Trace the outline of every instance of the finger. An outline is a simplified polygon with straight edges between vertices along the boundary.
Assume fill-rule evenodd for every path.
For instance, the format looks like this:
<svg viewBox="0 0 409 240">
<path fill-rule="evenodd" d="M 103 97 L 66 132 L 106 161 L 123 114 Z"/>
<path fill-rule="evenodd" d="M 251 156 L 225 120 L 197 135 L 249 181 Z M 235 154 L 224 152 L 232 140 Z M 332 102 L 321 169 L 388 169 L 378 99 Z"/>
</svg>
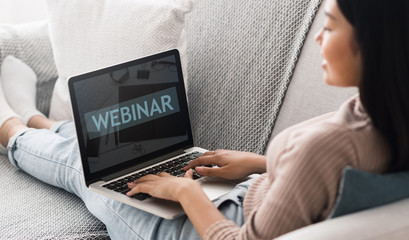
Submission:
<svg viewBox="0 0 409 240">
<path fill-rule="evenodd" d="M 195 167 L 198 166 L 208 165 L 215 164 L 217 165 L 217 159 L 215 156 L 211 155 L 209 156 L 202 156 L 196 159 L 191 161 L 188 165 L 183 168 L 183 170 L 187 171 L 187 170 Z"/>
<path fill-rule="evenodd" d="M 152 181 L 158 178 L 160 176 L 156 175 L 151 174 L 144 176 L 132 182 L 135 183 L 140 183 L 148 181 Z"/>
<path fill-rule="evenodd" d="M 137 186 L 138 183 L 130 182 L 127 183 L 128 188 L 132 189 L 133 188 L 136 186 Z"/>
<path fill-rule="evenodd" d="M 198 174 L 205 176 L 219 176 L 221 174 L 220 169 L 221 168 L 213 168 L 198 166 L 200 167 L 196 167 L 195 169 Z"/>
<path fill-rule="evenodd" d="M 125 194 L 128 196 L 132 196 L 136 194 L 141 192 L 140 190 L 140 186 L 139 186 L 135 184 L 136 185 L 132 188 L 130 188 L 132 189 Z"/>
<path fill-rule="evenodd" d="M 190 169 L 187 171 L 186 172 L 184 176 L 186 178 L 194 179 L 193 178 L 193 171 L 194 170 Z"/>
<path fill-rule="evenodd" d="M 217 152 L 215 151 L 208 151 L 204 153 L 200 156 L 206 156 L 213 155 Z"/>
<path fill-rule="evenodd" d="M 152 186 L 148 183 L 141 183 L 139 184 L 135 184 L 135 185 L 130 191 L 125 194 L 128 196 L 132 196 L 138 193 L 147 193 L 149 194 L 152 188 Z"/>
<path fill-rule="evenodd" d="M 165 172 L 162 172 L 158 174 L 158 176 L 162 177 L 166 177 L 173 176 Z"/>
</svg>

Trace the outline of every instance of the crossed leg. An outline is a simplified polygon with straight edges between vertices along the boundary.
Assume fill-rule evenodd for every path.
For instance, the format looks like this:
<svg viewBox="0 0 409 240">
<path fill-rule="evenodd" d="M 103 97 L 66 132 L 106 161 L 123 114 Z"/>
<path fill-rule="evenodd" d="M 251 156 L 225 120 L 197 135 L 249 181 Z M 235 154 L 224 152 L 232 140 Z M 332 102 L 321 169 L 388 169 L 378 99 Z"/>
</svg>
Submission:
<svg viewBox="0 0 409 240">
<path fill-rule="evenodd" d="M 20 60 L 12 56 L 8 56 L 3 61 L 1 66 L 0 97 L 0 143 L 4 146 L 6 146 L 11 136 L 29 127 L 41 129 L 43 128 L 50 129 L 56 122 L 49 119 L 36 109 L 35 103 L 36 93 L 36 83 L 37 79 L 33 70 Z"/>
</svg>

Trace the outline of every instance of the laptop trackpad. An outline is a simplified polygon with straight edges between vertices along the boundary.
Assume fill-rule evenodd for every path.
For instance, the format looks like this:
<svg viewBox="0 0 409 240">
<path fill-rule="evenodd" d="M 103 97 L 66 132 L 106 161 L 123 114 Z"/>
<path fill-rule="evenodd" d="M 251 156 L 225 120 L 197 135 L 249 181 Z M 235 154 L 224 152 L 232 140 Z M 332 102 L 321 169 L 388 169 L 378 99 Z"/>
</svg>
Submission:
<svg viewBox="0 0 409 240">
<path fill-rule="evenodd" d="M 219 178 L 209 177 L 204 177 L 204 178 L 197 180 L 201 185 L 204 191 L 210 200 L 214 200 L 223 195 L 233 190 L 236 185 L 236 183 L 225 180 Z"/>
</svg>

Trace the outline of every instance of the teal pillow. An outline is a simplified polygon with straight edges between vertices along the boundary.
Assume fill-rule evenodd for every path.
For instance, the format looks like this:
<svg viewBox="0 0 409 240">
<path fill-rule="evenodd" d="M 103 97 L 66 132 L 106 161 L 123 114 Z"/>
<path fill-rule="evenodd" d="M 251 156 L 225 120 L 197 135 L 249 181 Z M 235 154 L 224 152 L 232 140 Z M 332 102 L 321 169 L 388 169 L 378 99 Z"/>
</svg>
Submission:
<svg viewBox="0 0 409 240">
<path fill-rule="evenodd" d="M 403 172 L 387 174 L 379 174 L 362 171 L 349 167 L 343 169 L 343 175 L 340 182 L 339 191 L 334 208 L 332 210 L 328 218 L 332 218 L 382 205 L 403 199 L 409 197 L 409 172 Z"/>
</svg>

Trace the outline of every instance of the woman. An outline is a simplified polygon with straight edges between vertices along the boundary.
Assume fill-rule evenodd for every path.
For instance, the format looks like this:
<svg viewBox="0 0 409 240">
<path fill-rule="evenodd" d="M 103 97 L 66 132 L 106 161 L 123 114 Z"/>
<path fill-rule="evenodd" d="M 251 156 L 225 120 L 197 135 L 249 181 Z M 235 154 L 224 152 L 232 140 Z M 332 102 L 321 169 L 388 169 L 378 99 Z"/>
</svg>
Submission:
<svg viewBox="0 0 409 240">
<path fill-rule="evenodd" d="M 172 220 L 165 220 L 91 192 L 84 187 L 72 123 L 56 123 L 39 114 L 31 107 L 21 108 L 21 104 L 22 98 L 8 96 L 11 80 L 3 76 L 2 81 L 7 100 L 0 96 L 0 142 L 9 148 L 12 163 L 41 180 L 66 189 L 82 198 L 91 212 L 106 224 L 111 237 L 115 239 L 166 239 L 173 238 L 192 239 L 201 237 L 205 239 L 270 239 L 296 229 L 325 219 L 334 205 L 343 168 L 348 165 L 363 170 L 375 172 L 409 170 L 409 28 L 409 3 L 402 1 L 370 0 L 328 0 L 325 6 L 326 18 L 324 26 L 316 37 L 323 57 L 324 79 L 330 85 L 359 87 L 360 94 L 344 103 L 338 111 L 315 118 L 287 129 L 273 140 L 266 156 L 249 153 L 219 150 L 208 152 L 185 167 L 186 173 L 185 178 L 177 178 L 164 173 L 157 175 L 149 175 L 129 184 L 131 190 L 128 195 L 144 192 L 159 198 L 180 202 L 188 216 Z M 205 196 L 198 184 L 192 180 L 192 168 L 202 175 L 216 176 L 232 179 L 239 179 L 254 173 L 263 173 L 257 179 L 240 184 L 217 208 Z M 206 164 L 216 164 L 221 168 L 205 168 Z M 27 125 L 34 128 L 43 128 L 51 130 L 28 129 Z"/>
</svg>

